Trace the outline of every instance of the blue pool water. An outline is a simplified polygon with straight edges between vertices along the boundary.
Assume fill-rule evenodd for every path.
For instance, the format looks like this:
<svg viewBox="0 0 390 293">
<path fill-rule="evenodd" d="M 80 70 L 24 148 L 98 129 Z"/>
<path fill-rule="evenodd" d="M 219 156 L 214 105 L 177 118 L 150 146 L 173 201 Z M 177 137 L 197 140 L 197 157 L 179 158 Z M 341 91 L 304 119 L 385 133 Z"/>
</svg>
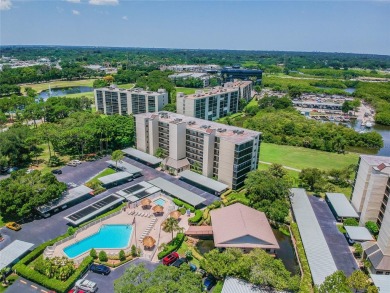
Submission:
<svg viewBox="0 0 390 293">
<path fill-rule="evenodd" d="M 65 254 L 70 258 L 76 257 L 88 251 L 93 248 L 98 249 L 119 249 L 124 248 L 128 246 L 132 231 L 133 227 L 130 225 L 103 225 L 98 232 L 76 243 L 65 248 L 64 249 Z"/>
<path fill-rule="evenodd" d="M 160 198 L 156 200 L 154 200 L 154 203 L 157 205 L 165 206 L 164 205 L 166 201 L 164 199 Z"/>
</svg>

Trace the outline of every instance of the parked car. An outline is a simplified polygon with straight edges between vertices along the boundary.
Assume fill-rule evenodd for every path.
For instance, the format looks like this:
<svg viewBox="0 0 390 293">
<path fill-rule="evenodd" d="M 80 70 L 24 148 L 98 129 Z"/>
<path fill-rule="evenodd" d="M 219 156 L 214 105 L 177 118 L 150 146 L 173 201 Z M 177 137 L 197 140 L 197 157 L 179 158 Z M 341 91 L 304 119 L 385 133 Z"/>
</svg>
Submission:
<svg viewBox="0 0 390 293">
<path fill-rule="evenodd" d="M 78 164 L 74 162 L 71 161 L 67 163 L 68 166 L 77 167 Z"/>
<path fill-rule="evenodd" d="M 206 275 L 207 273 L 205 270 L 198 268 L 200 269 L 197 269 L 195 273 L 200 274 L 203 279 Z"/>
<path fill-rule="evenodd" d="M 197 268 L 195 264 L 189 263 L 190 269 L 190 271 L 195 272 L 197 271 Z"/>
<path fill-rule="evenodd" d="M 71 162 L 78 164 L 82 164 L 83 163 L 79 160 L 72 160 Z"/>
<path fill-rule="evenodd" d="M 75 285 L 76 287 L 82 290 L 84 290 L 88 292 L 96 292 L 98 288 L 96 283 L 85 279 L 81 279 L 77 281 Z"/>
<path fill-rule="evenodd" d="M 62 170 L 58 169 L 55 169 L 51 171 L 53 174 L 62 174 Z"/>
<path fill-rule="evenodd" d="M 216 280 L 214 276 L 210 274 L 210 275 L 207 276 L 203 283 L 204 287 L 204 290 L 208 290 L 207 291 L 211 290 L 212 287 L 216 284 Z"/>
<path fill-rule="evenodd" d="M 180 258 L 178 259 L 171 264 L 171 266 L 173 266 L 179 268 L 183 263 L 187 263 L 189 261 L 185 258 Z"/>
<path fill-rule="evenodd" d="M 15 222 L 7 222 L 5 226 L 10 229 L 16 231 L 22 230 L 21 229 L 21 225 L 20 225 Z"/>
<path fill-rule="evenodd" d="M 172 252 L 172 253 L 168 255 L 163 258 L 163 265 L 167 265 L 168 266 L 172 264 L 174 262 L 179 258 L 179 256 L 177 252 Z"/>
<path fill-rule="evenodd" d="M 107 275 L 111 272 L 110 268 L 104 265 L 91 264 L 90 266 L 90 270 L 93 272 L 105 275 Z"/>
<path fill-rule="evenodd" d="M 7 172 L 8 174 L 12 174 L 11 173 L 16 171 L 20 169 L 16 167 L 12 167 L 8 169 Z"/>
</svg>

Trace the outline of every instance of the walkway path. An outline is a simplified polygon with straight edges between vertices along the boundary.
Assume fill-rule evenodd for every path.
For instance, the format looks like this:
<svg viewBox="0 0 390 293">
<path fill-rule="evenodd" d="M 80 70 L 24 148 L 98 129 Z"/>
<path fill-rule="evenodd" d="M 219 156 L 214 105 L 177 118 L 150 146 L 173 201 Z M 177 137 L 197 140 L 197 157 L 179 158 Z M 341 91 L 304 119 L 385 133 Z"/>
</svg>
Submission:
<svg viewBox="0 0 390 293">
<path fill-rule="evenodd" d="M 286 166 L 283 165 L 282 167 L 288 170 L 296 171 L 297 172 L 302 172 L 300 171 L 302 170 L 298 169 L 292 167 Z M 269 162 L 261 161 L 258 162 L 264 164 L 268 165 L 272 165 L 274 163 Z"/>
</svg>

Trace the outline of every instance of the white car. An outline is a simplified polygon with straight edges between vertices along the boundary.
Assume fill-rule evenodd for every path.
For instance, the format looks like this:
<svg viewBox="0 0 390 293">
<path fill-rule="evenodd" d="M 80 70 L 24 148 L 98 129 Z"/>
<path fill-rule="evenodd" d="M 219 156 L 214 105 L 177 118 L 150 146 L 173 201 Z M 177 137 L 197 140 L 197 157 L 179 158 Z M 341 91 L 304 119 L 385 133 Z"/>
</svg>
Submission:
<svg viewBox="0 0 390 293">
<path fill-rule="evenodd" d="M 90 292 L 96 292 L 97 288 L 97 284 L 91 281 L 85 279 L 81 279 L 77 281 L 75 285 L 77 288 Z"/>
<path fill-rule="evenodd" d="M 74 160 L 70 161 L 76 164 L 81 164 L 83 163 L 79 160 Z"/>
</svg>

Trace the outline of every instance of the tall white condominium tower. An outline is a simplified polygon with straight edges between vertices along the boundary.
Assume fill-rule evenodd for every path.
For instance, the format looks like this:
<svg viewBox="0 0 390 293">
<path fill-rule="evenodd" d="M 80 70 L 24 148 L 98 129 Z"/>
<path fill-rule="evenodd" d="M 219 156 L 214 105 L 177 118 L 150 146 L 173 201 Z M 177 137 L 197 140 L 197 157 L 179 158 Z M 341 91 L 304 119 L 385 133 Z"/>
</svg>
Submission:
<svg viewBox="0 0 390 293">
<path fill-rule="evenodd" d="M 372 273 L 390 275 L 390 207 L 388 207 L 390 188 L 390 157 L 386 157 L 366 155 L 361 155 L 359 161 L 359 167 L 356 176 L 351 203 L 360 215 L 360 225 L 363 226 L 368 221 L 372 221 L 376 223 L 380 229 L 378 237 L 376 242 L 371 241 L 362 243 L 364 251 L 364 256 L 370 261 L 372 265 L 370 269 Z"/>
<path fill-rule="evenodd" d="M 95 104 L 97 108 L 97 111 L 108 115 L 117 114 L 123 115 L 130 114 L 134 114 L 150 112 L 156 112 L 162 110 L 164 105 L 168 104 L 168 94 L 165 89 L 160 89 L 156 92 L 146 91 L 141 88 L 126 89 L 122 89 L 115 87 L 98 88 L 94 90 L 95 98 Z"/>
<path fill-rule="evenodd" d="M 261 133 L 254 131 L 186 116 L 169 112 L 161 112 L 157 113 L 147 113 L 135 115 L 136 129 L 136 141 L 137 149 L 152 155 L 156 154 L 157 149 L 161 149 L 166 157 L 162 163 L 164 169 L 176 174 L 191 167 L 206 176 L 216 178 L 221 182 L 226 184 L 231 188 L 236 189 L 243 186 L 247 173 L 258 168 Z"/>
</svg>

